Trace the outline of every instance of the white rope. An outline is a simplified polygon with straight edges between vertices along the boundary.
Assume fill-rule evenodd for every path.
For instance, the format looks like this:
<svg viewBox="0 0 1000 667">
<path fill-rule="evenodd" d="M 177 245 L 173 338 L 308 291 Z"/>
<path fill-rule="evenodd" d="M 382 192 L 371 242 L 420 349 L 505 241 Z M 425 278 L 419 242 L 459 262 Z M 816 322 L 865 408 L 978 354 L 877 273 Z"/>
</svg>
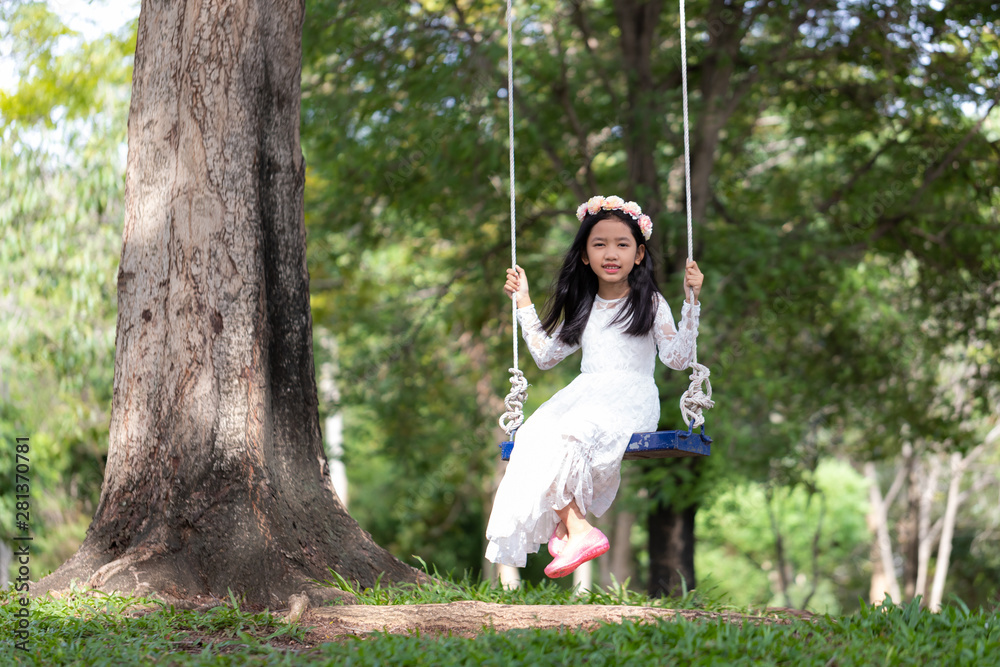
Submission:
<svg viewBox="0 0 1000 667">
<path fill-rule="evenodd" d="M 686 48 L 686 21 L 684 0 L 680 0 L 680 33 L 682 57 L 682 89 L 683 111 L 684 141 L 684 154 L 687 226 L 688 259 L 693 260 L 693 231 L 690 180 L 690 159 L 689 136 L 687 69 Z M 691 301 L 694 302 L 694 291 L 692 287 L 691 294 Z"/>
<path fill-rule="evenodd" d="M 512 0 L 507 0 L 506 7 L 507 41 L 507 89 L 508 109 L 511 266 L 516 268 L 515 156 L 514 151 L 513 90 L 513 19 Z M 689 386 L 680 399 L 680 409 L 685 424 L 695 427 L 703 425 L 705 420 L 702 412 L 713 407 L 709 368 L 697 362 L 697 346 L 695 342 Z M 512 337 L 513 367 L 509 369 L 512 389 L 505 399 L 506 411 L 498 421 L 509 437 L 524 420 L 523 407 L 527 397 L 527 382 L 518 367 L 518 334 L 516 294 L 512 296 Z M 682 60 L 682 84 L 685 176 L 688 258 L 693 261 L 693 238 L 688 101 L 686 44 L 686 21 L 684 0 L 680 0 L 680 29 Z M 695 302 L 694 289 L 690 291 L 691 303 Z M 702 388 L 702 384 L 707 388 L 707 393 Z"/>
<path fill-rule="evenodd" d="M 515 169 L 513 103 L 513 19 L 512 0 L 507 0 L 506 9 L 507 39 L 507 78 L 509 165 L 510 231 L 511 249 L 511 267 L 517 267 L 516 251 Z M 518 348 L 517 293 L 512 296 L 512 338 L 513 368 L 509 368 L 510 374 L 511 390 L 505 399 L 506 412 L 499 418 L 499 424 L 510 437 L 524 420 L 523 406 L 527 398 L 527 383 L 523 374 L 519 369 Z"/>
<path fill-rule="evenodd" d="M 522 372 L 515 368 L 508 369 L 511 374 L 510 380 L 512 387 L 511 391 L 504 400 L 506 410 L 499 420 L 499 424 L 509 437 L 520 426 L 524 419 L 523 408 L 527 395 L 527 382 Z"/>
<path fill-rule="evenodd" d="M 711 398 L 712 394 L 712 388 L 709 380 L 710 372 L 708 367 L 693 361 L 690 366 L 692 370 L 689 386 L 680 399 L 680 410 L 685 424 L 693 429 L 703 425 L 705 421 L 702 411 L 714 407 L 714 402 Z M 702 388 L 703 383 L 707 388 L 707 393 Z"/>
<path fill-rule="evenodd" d="M 705 421 L 702 411 L 713 407 L 711 384 L 709 380 L 710 372 L 708 368 L 697 361 L 697 343 L 695 342 L 694 353 L 690 367 L 692 371 L 689 386 L 680 399 L 680 410 L 685 424 L 690 426 L 693 420 L 693 428 L 703 425 Z M 684 157 L 686 201 L 688 260 L 693 260 L 693 234 L 689 135 L 686 36 L 685 0 L 679 0 L 681 54 L 682 58 L 682 94 L 684 137 Z M 695 302 L 694 288 L 690 289 L 691 304 Z M 707 394 L 702 389 L 702 384 L 707 385 Z"/>
</svg>

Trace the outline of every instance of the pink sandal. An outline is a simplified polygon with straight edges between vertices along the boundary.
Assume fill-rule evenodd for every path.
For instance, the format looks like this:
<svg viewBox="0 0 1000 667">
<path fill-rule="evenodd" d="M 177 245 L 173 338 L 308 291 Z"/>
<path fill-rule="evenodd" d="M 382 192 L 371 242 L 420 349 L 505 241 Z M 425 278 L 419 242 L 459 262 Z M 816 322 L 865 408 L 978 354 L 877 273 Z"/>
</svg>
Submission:
<svg viewBox="0 0 1000 667">
<path fill-rule="evenodd" d="M 571 573 L 585 562 L 600 556 L 609 550 L 609 540 L 598 528 L 593 528 L 582 540 L 576 549 L 568 553 L 564 551 L 551 562 L 545 569 L 545 574 L 551 578 L 557 578 L 565 576 Z"/>
</svg>

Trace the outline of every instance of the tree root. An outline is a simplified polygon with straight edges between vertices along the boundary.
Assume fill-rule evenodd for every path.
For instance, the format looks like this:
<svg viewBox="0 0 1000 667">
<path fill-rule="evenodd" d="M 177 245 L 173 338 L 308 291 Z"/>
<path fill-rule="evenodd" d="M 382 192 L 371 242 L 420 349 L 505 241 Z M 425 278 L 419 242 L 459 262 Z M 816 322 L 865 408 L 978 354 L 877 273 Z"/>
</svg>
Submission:
<svg viewBox="0 0 1000 667">
<path fill-rule="evenodd" d="M 48 595 L 61 598 L 72 591 L 85 590 L 153 598 L 177 609 L 204 610 L 226 603 L 225 593 L 213 594 L 191 573 L 191 569 L 175 556 L 145 549 L 131 552 L 109 562 L 88 555 L 87 550 L 82 550 L 54 573 L 31 585 L 31 595 Z M 273 609 L 280 609 L 288 606 L 293 598 L 300 597 L 306 600 L 308 606 L 318 607 L 332 604 L 353 606 L 358 600 L 351 592 L 323 585 L 304 575 L 291 575 L 260 596 L 271 600 L 266 605 Z M 264 604 L 258 602 L 251 607 L 263 608 Z"/>
<path fill-rule="evenodd" d="M 405 634 L 417 631 L 423 634 L 453 634 L 459 636 L 474 636 L 486 631 L 504 631 L 521 628 L 547 629 L 551 628 L 592 629 L 603 623 L 620 623 L 626 620 L 651 622 L 658 619 L 717 620 L 741 624 L 745 622 L 780 624 L 790 624 L 790 619 L 770 616 L 766 617 L 695 610 L 675 610 L 657 607 L 586 605 L 514 605 L 466 601 L 444 604 L 426 604 L 381 606 L 363 605 L 310 608 L 301 617 L 301 623 L 314 627 L 310 632 L 310 640 L 315 642 L 334 641 L 347 636 L 356 636 L 374 632 Z"/>
</svg>

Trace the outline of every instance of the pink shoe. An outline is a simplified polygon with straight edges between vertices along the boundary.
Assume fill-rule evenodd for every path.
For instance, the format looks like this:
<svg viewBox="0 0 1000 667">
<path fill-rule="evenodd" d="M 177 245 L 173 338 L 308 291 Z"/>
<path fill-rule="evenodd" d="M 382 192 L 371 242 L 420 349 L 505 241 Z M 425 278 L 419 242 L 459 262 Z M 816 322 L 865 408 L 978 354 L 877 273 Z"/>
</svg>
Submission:
<svg viewBox="0 0 1000 667">
<path fill-rule="evenodd" d="M 593 528 L 581 541 L 579 545 L 575 550 L 568 552 L 564 551 L 551 562 L 545 569 L 545 574 L 551 578 L 557 578 L 565 576 L 571 573 L 585 562 L 593 559 L 609 551 L 609 540 L 598 528 Z"/>
<path fill-rule="evenodd" d="M 566 537 L 562 538 L 557 537 L 558 528 L 559 524 L 558 523 L 548 543 L 548 551 L 551 556 L 556 557 L 562 552 L 565 546 L 567 539 Z"/>
</svg>

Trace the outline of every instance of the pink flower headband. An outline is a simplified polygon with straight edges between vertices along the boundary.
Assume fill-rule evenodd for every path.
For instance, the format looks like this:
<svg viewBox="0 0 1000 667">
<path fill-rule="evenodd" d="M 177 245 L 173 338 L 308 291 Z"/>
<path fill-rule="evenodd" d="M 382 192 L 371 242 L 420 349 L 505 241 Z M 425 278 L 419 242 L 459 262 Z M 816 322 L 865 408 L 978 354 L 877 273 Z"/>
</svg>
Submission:
<svg viewBox="0 0 1000 667">
<path fill-rule="evenodd" d="M 652 222 L 649 216 L 643 214 L 639 205 L 633 201 L 626 202 L 620 197 L 616 196 L 604 197 L 599 195 L 592 197 L 577 208 L 576 216 L 581 223 L 587 214 L 595 214 L 602 210 L 618 210 L 635 219 L 646 241 L 650 238 L 652 230 Z"/>
</svg>

